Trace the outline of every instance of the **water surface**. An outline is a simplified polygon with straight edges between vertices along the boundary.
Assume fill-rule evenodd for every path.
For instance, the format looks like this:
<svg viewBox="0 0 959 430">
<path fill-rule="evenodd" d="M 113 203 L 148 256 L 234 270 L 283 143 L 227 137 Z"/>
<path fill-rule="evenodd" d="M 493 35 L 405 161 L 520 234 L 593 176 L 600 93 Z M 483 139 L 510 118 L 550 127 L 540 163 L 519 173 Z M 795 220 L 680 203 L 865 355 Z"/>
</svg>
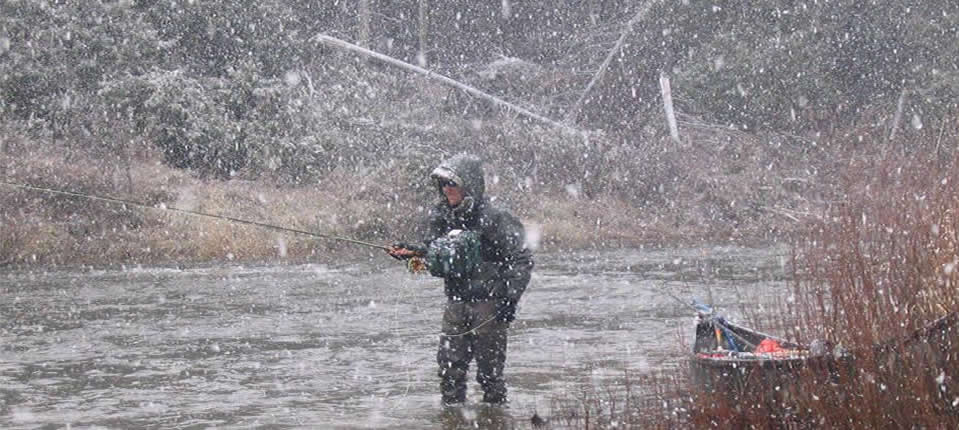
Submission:
<svg viewBox="0 0 959 430">
<path fill-rule="evenodd" d="M 133 428 L 443 428 L 462 424 L 462 416 L 452 420 L 438 404 L 435 351 L 444 298 L 440 281 L 425 275 L 412 275 L 383 255 L 369 261 L 346 265 L 226 265 L 182 268 L 154 267 L 4 272 L 0 281 L 0 428 L 68 427 Z M 690 308 L 673 298 L 710 300 L 734 321 L 742 310 L 772 303 L 786 294 L 782 250 L 709 247 L 689 249 L 625 250 L 571 254 L 538 254 L 534 275 L 511 332 L 507 371 L 511 402 L 502 419 L 524 425 L 535 410 L 548 416 L 552 400 L 584 384 L 603 385 L 630 373 L 652 372 L 678 366 L 692 334 L 694 315 Z M 466 421 L 486 413 L 480 407 L 466 408 Z M 472 378 L 469 396 L 474 401 L 482 396 Z"/>
</svg>

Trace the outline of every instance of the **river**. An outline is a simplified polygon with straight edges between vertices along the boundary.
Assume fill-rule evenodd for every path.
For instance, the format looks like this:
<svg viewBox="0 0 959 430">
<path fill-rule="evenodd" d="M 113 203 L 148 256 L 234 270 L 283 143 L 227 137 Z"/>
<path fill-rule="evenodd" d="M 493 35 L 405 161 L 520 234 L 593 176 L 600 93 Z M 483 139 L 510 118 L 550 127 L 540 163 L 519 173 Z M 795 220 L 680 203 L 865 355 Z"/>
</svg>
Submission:
<svg viewBox="0 0 959 430">
<path fill-rule="evenodd" d="M 0 271 L 0 428 L 451 428 L 474 419 L 481 406 L 464 407 L 453 420 L 439 404 L 435 351 L 444 296 L 439 279 L 412 274 L 382 254 L 365 261 L 339 265 L 301 264 L 246 265 L 232 264 L 180 267 L 135 267 Z M 524 429 L 533 413 L 548 417 L 553 399 L 586 385 L 612 384 L 625 373 L 653 372 L 678 366 L 688 348 L 695 319 L 692 309 L 668 295 L 711 302 L 734 321 L 744 309 L 771 304 L 788 294 L 784 250 L 729 247 L 637 249 L 602 252 L 538 254 L 533 277 L 511 332 L 507 371 L 511 402 L 501 418 Z M 482 396 L 471 375 L 469 398 L 474 402 Z"/>
</svg>

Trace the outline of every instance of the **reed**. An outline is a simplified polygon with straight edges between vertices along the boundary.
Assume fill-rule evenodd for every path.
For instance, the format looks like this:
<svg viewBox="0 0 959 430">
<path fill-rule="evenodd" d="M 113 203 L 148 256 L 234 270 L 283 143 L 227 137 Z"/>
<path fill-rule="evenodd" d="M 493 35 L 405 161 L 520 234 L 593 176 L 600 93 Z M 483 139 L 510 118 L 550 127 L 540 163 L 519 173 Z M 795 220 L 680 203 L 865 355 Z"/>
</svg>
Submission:
<svg viewBox="0 0 959 430">
<path fill-rule="evenodd" d="M 904 158 L 898 153 L 885 158 L 851 160 L 840 183 L 846 197 L 828 209 L 803 240 L 795 244 L 794 304 L 782 306 L 779 326 L 787 328 L 788 336 L 806 344 L 819 339 L 850 355 L 829 370 L 808 368 L 791 384 L 778 389 L 762 389 L 757 385 L 738 393 L 702 393 L 691 387 L 690 424 L 697 428 L 959 428 L 959 343 L 956 336 L 959 326 L 954 318 L 941 321 L 936 328 L 930 323 L 959 311 L 956 271 L 959 218 L 959 178 L 955 163 L 941 164 L 920 153 Z"/>
<path fill-rule="evenodd" d="M 796 406 L 810 420 L 833 426 L 860 428 L 899 427 L 952 428 L 959 426 L 959 388 L 954 377 L 959 365 L 959 342 L 954 342 L 957 326 L 925 330 L 929 323 L 959 310 L 956 272 L 959 181 L 955 162 L 943 167 L 921 154 L 904 161 L 898 155 L 872 163 L 855 162 L 849 171 L 860 173 L 844 178 L 849 197 L 843 204 L 837 205 L 799 248 L 802 259 L 797 269 L 805 281 L 796 281 L 795 294 L 806 307 L 799 309 L 798 339 L 823 338 L 852 352 L 855 366 L 836 373 L 837 384 L 804 384 Z"/>
<path fill-rule="evenodd" d="M 544 414 L 548 418 L 547 425 L 541 427 L 560 429 L 608 429 L 613 428 L 666 429 L 685 428 L 689 426 L 688 396 L 685 392 L 685 381 L 682 373 L 674 370 L 648 373 L 634 373 L 625 368 L 621 377 L 600 384 L 586 383 L 575 384 L 565 393 L 551 399 L 550 409 Z"/>
</svg>

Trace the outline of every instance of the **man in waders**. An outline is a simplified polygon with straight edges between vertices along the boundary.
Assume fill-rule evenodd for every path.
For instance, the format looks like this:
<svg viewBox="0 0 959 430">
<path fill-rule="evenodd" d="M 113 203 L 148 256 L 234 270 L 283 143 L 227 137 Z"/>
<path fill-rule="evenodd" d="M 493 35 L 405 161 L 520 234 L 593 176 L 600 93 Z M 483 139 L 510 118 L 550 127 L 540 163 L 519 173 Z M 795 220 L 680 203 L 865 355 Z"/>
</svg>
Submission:
<svg viewBox="0 0 959 430">
<path fill-rule="evenodd" d="M 437 358 L 443 404 L 450 405 L 463 403 L 466 397 L 469 363 L 475 357 L 477 366 L 476 378 L 484 391 L 483 401 L 492 404 L 501 404 L 507 401 L 507 390 L 503 373 L 506 357 L 508 327 L 515 317 L 516 307 L 530 279 L 533 265 L 531 252 L 525 247 L 525 230 L 520 221 L 508 211 L 493 206 L 484 196 L 485 184 L 481 161 L 475 156 L 462 154 L 441 163 L 430 175 L 441 196 L 440 202 L 430 210 L 423 246 L 396 244 L 389 251 L 390 255 L 401 259 L 424 255 L 430 274 L 444 279 L 447 301 L 444 314 Z"/>
</svg>

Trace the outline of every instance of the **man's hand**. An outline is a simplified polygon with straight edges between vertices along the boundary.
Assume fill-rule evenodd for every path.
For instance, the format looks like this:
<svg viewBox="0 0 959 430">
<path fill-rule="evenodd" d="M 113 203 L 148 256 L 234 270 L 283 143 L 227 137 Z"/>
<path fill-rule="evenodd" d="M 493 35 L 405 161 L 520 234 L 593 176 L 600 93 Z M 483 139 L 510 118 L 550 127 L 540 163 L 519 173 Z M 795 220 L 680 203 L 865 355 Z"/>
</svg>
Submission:
<svg viewBox="0 0 959 430">
<path fill-rule="evenodd" d="M 400 260 L 406 260 L 417 256 L 421 256 L 425 255 L 425 248 L 420 246 L 407 244 L 407 243 L 400 242 L 391 245 L 389 249 L 387 249 L 387 253 L 394 258 Z"/>
</svg>

